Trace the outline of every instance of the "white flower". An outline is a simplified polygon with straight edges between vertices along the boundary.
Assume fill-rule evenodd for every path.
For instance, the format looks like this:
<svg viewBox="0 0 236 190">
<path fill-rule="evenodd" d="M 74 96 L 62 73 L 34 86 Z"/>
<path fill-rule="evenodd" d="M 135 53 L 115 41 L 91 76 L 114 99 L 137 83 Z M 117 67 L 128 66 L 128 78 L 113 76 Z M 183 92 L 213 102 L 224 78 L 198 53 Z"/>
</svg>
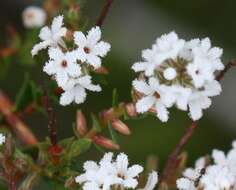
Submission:
<svg viewBox="0 0 236 190">
<path fill-rule="evenodd" d="M 62 87 L 65 92 L 61 95 L 60 100 L 60 104 L 64 106 L 67 105 L 68 105 L 74 101 L 78 104 L 83 103 L 85 100 L 87 95 L 86 90 L 87 88 L 87 90 L 100 92 L 101 91 L 101 87 L 98 85 L 93 85 L 91 80 L 91 76 L 87 75 L 84 76 L 76 78 L 70 78 L 67 83 L 63 86 Z"/>
<path fill-rule="evenodd" d="M 25 9 L 24 10 L 22 14 L 23 23 L 26 28 L 30 28 L 41 27 L 45 24 L 46 18 L 46 13 L 42 8 L 34 6 L 30 6 Z"/>
<path fill-rule="evenodd" d="M 153 190 L 158 182 L 158 176 L 157 172 L 154 171 L 150 173 L 148 179 L 148 180 L 144 188 L 142 189 L 138 189 L 141 190 Z"/>
<path fill-rule="evenodd" d="M 80 61 L 85 62 L 86 62 L 91 65 L 96 69 L 100 67 L 101 65 L 101 57 L 104 57 L 110 50 L 110 44 L 103 41 L 100 41 L 101 37 L 101 31 L 99 27 L 93 27 L 88 33 L 86 37 L 82 32 L 75 32 L 74 35 L 74 41 L 75 43 L 78 47 L 76 51 L 77 53 L 77 57 Z"/>
<path fill-rule="evenodd" d="M 74 52 L 70 52 L 64 53 L 58 48 L 50 48 L 49 51 L 49 57 L 50 59 L 46 64 L 43 69 L 44 71 L 45 72 L 50 75 L 54 75 L 57 82 L 60 87 L 64 86 L 66 84 L 70 77 L 79 77 L 81 74 L 81 69 L 79 64 L 77 64 L 76 59 L 75 53 Z"/>
<path fill-rule="evenodd" d="M 135 90 L 143 94 L 143 97 L 137 101 L 136 106 L 137 112 L 142 113 L 146 112 L 154 106 L 155 110 L 156 108 L 157 116 L 161 121 L 166 122 L 168 119 L 168 111 L 165 104 L 163 103 L 162 98 L 162 91 L 158 81 L 154 78 L 150 78 L 148 82 L 148 84 L 144 81 L 138 80 L 134 80 L 133 82 L 133 86 Z"/>
<path fill-rule="evenodd" d="M 149 81 L 151 77 L 156 79 L 156 86 L 154 90 L 150 92 L 141 89 L 142 87 L 137 90 L 145 95 L 150 95 L 144 99 L 139 100 L 137 104 L 137 110 L 141 113 L 146 112 L 150 107 L 154 106 L 155 99 L 153 95 L 156 91 L 160 96 L 161 102 L 168 108 L 175 106 L 180 110 L 189 111 L 189 115 L 194 120 L 199 120 L 202 116 L 202 110 L 207 108 L 211 105 L 211 101 L 210 97 L 212 97 L 220 94 L 221 90 L 221 86 L 215 79 L 215 73 L 225 68 L 221 60 L 223 50 L 217 47 L 212 47 L 209 38 L 201 39 L 195 39 L 188 41 L 183 40 L 178 38 L 177 34 L 174 32 L 159 37 L 152 46 L 152 49 L 143 50 L 142 52 L 143 62 L 135 63 L 131 68 L 136 72 L 140 72 L 140 77 L 145 81 Z M 162 109 L 164 118 L 160 119 L 167 122 L 168 119 L 168 113 L 166 109 Z"/>
<path fill-rule="evenodd" d="M 177 34 L 175 32 L 171 32 L 168 34 L 162 35 L 161 37 L 157 39 L 155 44 L 152 47 L 152 49 L 147 49 L 142 52 L 142 56 L 144 60 L 144 62 L 139 62 L 135 63 L 132 67 L 132 69 L 136 72 L 144 71 L 146 76 L 151 76 L 154 74 L 154 70 L 163 62 L 168 59 L 175 59 L 178 55 L 179 52 L 184 45 L 184 40 L 178 38 Z"/>
<path fill-rule="evenodd" d="M 203 109 L 209 108 L 212 102 L 210 98 L 208 97 L 212 97 L 220 94 L 221 92 L 221 86 L 219 82 L 215 80 L 213 80 L 213 81 L 206 84 L 205 85 L 202 90 L 197 90 L 193 91 L 190 97 L 189 96 L 188 104 L 190 112 L 190 116 L 193 120 L 197 120 L 201 118 L 203 113 L 202 112 Z"/>
<path fill-rule="evenodd" d="M 3 145 L 5 142 L 6 141 L 6 137 L 1 133 L 0 134 L 0 145 Z"/>
<path fill-rule="evenodd" d="M 116 176 L 120 178 L 121 178 L 121 183 L 119 184 L 126 188 L 130 188 L 134 189 L 138 184 L 138 182 L 136 178 L 137 176 L 138 178 L 139 172 L 140 174 L 143 170 L 143 166 L 142 168 L 140 165 L 134 165 L 130 167 L 128 167 L 128 157 L 124 153 L 120 153 L 117 157 L 116 161 L 114 164 L 116 172 Z"/>
<path fill-rule="evenodd" d="M 58 16 L 54 18 L 50 29 L 48 26 L 43 27 L 40 32 L 39 37 L 42 41 L 34 46 L 31 52 L 32 56 L 35 56 L 40 50 L 45 49 L 50 46 L 52 47 L 56 47 L 59 45 L 65 47 L 65 44 L 62 38 L 63 37 L 66 35 L 67 28 L 63 27 L 63 16 Z"/>
<path fill-rule="evenodd" d="M 113 155 L 112 153 L 106 153 L 99 163 L 99 164 L 93 161 L 89 161 L 85 162 L 83 167 L 85 172 L 75 178 L 76 183 L 82 184 L 82 190 L 109 190 L 114 189 L 111 187 L 119 187 L 122 189 L 133 189 L 137 187 L 138 183 L 137 178 L 139 174 L 143 171 L 143 167 L 138 165 L 134 165 L 128 168 L 128 157 L 124 153 L 120 153 L 115 160 L 112 159 Z M 137 190 L 153 190 L 158 181 L 158 177 L 157 173 L 153 171 L 149 176 L 147 183 L 144 188 Z"/>
<path fill-rule="evenodd" d="M 235 184 L 235 174 L 231 173 L 227 167 L 223 167 L 218 165 L 212 165 L 214 166 L 209 166 L 206 171 L 206 173 L 201 179 L 201 184 L 203 185 L 204 189 L 205 190 L 226 190 L 230 190 Z"/>
</svg>

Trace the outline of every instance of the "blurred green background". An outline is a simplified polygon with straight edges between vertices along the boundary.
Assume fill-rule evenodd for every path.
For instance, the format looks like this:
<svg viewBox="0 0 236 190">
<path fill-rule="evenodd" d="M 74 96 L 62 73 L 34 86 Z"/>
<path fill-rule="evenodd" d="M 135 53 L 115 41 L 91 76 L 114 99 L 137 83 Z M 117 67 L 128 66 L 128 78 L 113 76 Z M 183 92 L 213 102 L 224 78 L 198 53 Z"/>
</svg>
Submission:
<svg viewBox="0 0 236 190">
<path fill-rule="evenodd" d="M 98 94 L 90 94 L 85 104 L 69 107 L 56 107 L 56 113 L 58 120 L 60 138 L 72 136 L 72 127 L 71 123 L 75 120 L 75 109 L 83 109 L 88 113 L 92 111 L 96 113 L 104 108 L 110 107 L 111 103 L 111 99 L 112 89 L 116 87 L 119 93 L 119 97 L 121 101 L 129 101 L 130 97 L 131 81 L 136 77 L 130 66 L 135 62 L 141 60 L 141 50 L 150 47 L 156 38 L 162 34 L 175 30 L 181 38 L 189 39 L 197 37 L 209 37 L 212 41 L 213 45 L 224 48 L 224 54 L 223 58 L 226 64 L 229 59 L 236 58 L 236 20 L 235 11 L 236 1 L 232 0 L 219 1 L 217 0 L 114 0 L 114 3 L 103 27 L 103 39 L 112 43 L 112 50 L 104 60 L 104 64 L 109 68 L 110 74 L 107 78 L 108 84 L 103 86 L 103 91 Z M 196 158 L 211 152 L 213 148 L 227 150 L 230 148 L 231 142 L 236 136 L 236 116 L 235 112 L 236 102 L 236 72 L 230 71 L 222 82 L 223 86 L 223 93 L 219 96 L 213 99 L 213 104 L 210 109 L 204 112 L 204 116 L 199 125 L 193 137 L 185 149 L 188 153 L 190 159 L 188 165 L 192 164 Z M 121 151 L 128 153 L 131 161 L 136 162 L 144 163 L 147 156 L 153 154 L 159 157 L 161 167 L 172 149 L 190 123 L 187 113 L 172 109 L 169 122 L 165 124 L 163 124 L 153 117 L 140 120 L 125 121 L 130 127 L 133 134 L 129 137 L 120 137 Z M 9 0 L 7 1 L 0 1 L 1 30 L 8 23 L 16 23 L 21 30 L 21 13 L 25 6 L 29 4 L 40 4 L 40 2 L 34 1 Z M 0 81 L 0 87 L 14 99 L 16 91 L 18 90 L 23 82 L 25 67 L 13 62 L 8 76 Z M 31 117 L 23 118 L 40 137 L 40 139 L 44 139 L 47 134 L 47 119 L 38 114 L 35 114 Z M 90 22 L 91 27 L 98 15 L 104 2 L 103 0 L 87 0 L 88 3 L 85 5 L 84 14 L 88 15 Z M 41 84 L 41 80 L 42 74 L 40 64 L 29 68 L 30 74 L 37 84 Z M 97 151 L 92 151 L 85 159 L 96 159 Z"/>
</svg>

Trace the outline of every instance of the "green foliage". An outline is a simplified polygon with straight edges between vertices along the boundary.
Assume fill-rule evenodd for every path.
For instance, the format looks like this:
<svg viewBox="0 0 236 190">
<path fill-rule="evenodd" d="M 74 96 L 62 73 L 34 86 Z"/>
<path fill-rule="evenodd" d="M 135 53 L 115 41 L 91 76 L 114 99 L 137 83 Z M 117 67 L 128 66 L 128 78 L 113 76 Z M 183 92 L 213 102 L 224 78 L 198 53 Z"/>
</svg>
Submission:
<svg viewBox="0 0 236 190">
<path fill-rule="evenodd" d="M 43 93 L 42 94 L 42 90 L 38 87 L 37 86 L 33 81 L 29 79 L 29 75 L 27 74 L 25 74 L 24 82 L 23 83 L 16 97 L 15 103 L 15 107 L 16 111 L 20 111 L 25 109 L 26 107 L 30 105 L 34 105 L 34 106 L 39 108 L 38 103 L 39 97 L 41 97 Z"/>
<path fill-rule="evenodd" d="M 99 132 L 101 132 L 102 128 L 101 130 L 101 126 L 97 117 L 98 116 L 96 116 L 93 114 L 91 114 L 92 122 L 92 124 L 94 131 Z"/>
</svg>

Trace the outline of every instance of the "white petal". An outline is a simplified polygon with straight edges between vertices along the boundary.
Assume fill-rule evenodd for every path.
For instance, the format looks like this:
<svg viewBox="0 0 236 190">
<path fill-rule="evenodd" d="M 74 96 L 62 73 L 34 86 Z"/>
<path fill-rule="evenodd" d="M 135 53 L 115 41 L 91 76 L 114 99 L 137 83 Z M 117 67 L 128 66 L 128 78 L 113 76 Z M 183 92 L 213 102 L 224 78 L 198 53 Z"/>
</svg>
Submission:
<svg viewBox="0 0 236 190">
<path fill-rule="evenodd" d="M 75 32 L 74 35 L 74 40 L 76 45 L 81 48 L 84 48 L 87 42 L 87 40 L 85 36 L 82 32 Z"/>
<path fill-rule="evenodd" d="M 202 116 L 203 112 L 202 114 L 202 110 L 199 104 L 197 103 L 199 102 L 191 102 L 189 103 L 190 117 L 194 120 L 199 120 Z"/>
<path fill-rule="evenodd" d="M 62 87 L 66 84 L 69 79 L 69 77 L 66 71 L 67 70 L 62 69 L 58 71 L 57 70 L 56 76 L 56 80 L 58 84 L 58 86 Z"/>
<path fill-rule="evenodd" d="M 93 50 L 93 52 L 94 54 L 99 56 L 102 57 L 106 56 L 106 54 L 110 51 L 111 45 L 108 43 L 102 41 L 97 44 L 95 46 Z"/>
<path fill-rule="evenodd" d="M 137 112 L 142 113 L 143 113 L 149 110 L 154 104 L 156 100 L 156 98 L 152 96 L 148 96 L 144 97 L 139 100 L 138 101 L 136 104 L 136 106 Z"/>
<path fill-rule="evenodd" d="M 60 15 L 56 17 L 55 17 L 52 22 L 51 29 L 54 34 L 60 31 L 60 30 L 63 25 L 63 17 L 64 16 Z"/>
<path fill-rule="evenodd" d="M 60 50 L 62 49 L 56 48 L 50 48 L 48 52 L 49 56 L 49 58 L 54 60 L 58 60 L 62 61 L 62 60 L 64 56 L 64 53 Z"/>
<path fill-rule="evenodd" d="M 43 71 L 47 73 L 49 75 L 57 74 L 56 73 L 57 70 L 56 70 L 54 61 L 49 61 L 48 64 L 47 62 L 43 68 Z"/>
<path fill-rule="evenodd" d="M 68 91 L 65 91 L 64 94 L 63 92 L 60 98 L 60 104 L 64 106 L 68 105 L 72 103 L 75 97 L 74 91 L 72 90 Z"/>
<path fill-rule="evenodd" d="M 100 190 L 99 186 L 97 186 L 99 185 L 93 182 L 87 182 L 89 183 L 85 183 L 83 187 L 83 190 Z"/>
<path fill-rule="evenodd" d="M 143 167 L 139 165 L 134 165 L 130 167 L 129 166 L 127 173 L 128 176 L 132 178 L 137 177 L 139 174 L 140 173 L 143 171 Z"/>
<path fill-rule="evenodd" d="M 78 47 L 75 51 L 76 58 L 81 61 L 84 62 L 86 61 L 87 57 L 87 55 L 83 49 L 79 48 Z"/>
<path fill-rule="evenodd" d="M 87 57 L 87 62 L 91 65 L 96 69 L 100 67 L 101 65 L 101 59 L 97 56 L 92 54 L 88 54 Z"/>
<path fill-rule="evenodd" d="M 226 159 L 225 155 L 223 151 L 215 150 L 213 150 L 212 157 L 213 158 L 215 163 L 220 165 L 224 165 L 226 163 Z"/>
<path fill-rule="evenodd" d="M 50 29 L 46 26 L 42 28 L 39 34 L 39 38 L 44 41 L 51 39 L 51 33 Z"/>
<path fill-rule="evenodd" d="M 81 174 L 83 175 L 80 175 L 75 178 L 75 182 L 81 184 L 86 181 L 87 181 L 87 179 L 86 174 Z"/>
<path fill-rule="evenodd" d="M 158 182 L 158 176 L 157 172 L 153 171 L 153 172 L 149 174 L 148 180 L 143 190 L 153 190 Z"/>
<path fill-rule="evenodd" d="M 99 168 L 99 167 L 96 162 L 92 161 L 86 161 L 83 166 L 83 167 L 85 171 L 90 170 L 98 170 Z"/>
<path fill-rule="evenodd" d="M 116 161 L 116 165 L 118 172 L 121 172 L 123 174 L 124 171 L 125 173 L 128 167 L 128 158 L 126 154 L 122 153 L 120 153 L 117 157 Z"/>
<path fill-rule="evenodd" d="M 87 75 L 84 76 L 79 78 L 78 77 L 77 81 L 81 86 L 91 91 L 99 91 L 97 92 L 101 91 L 101 87 L 98 85 L 93 85 L 91 80 L 91 76 Z"/>
<path fill-rule="evenodd" d="M 84 88 L 80 86 L 76 86 L 75 89 L 75 102 L 78 104 L 83 103 L 85 100 L 87 95 Z"/>
<path fill-rule="evenodd" d="M 96 26 L 98 27 L 94 27 L 88 32 L 87 39 L 90 46 L 94 46 L 101 38 L 101 32 L 100 27 Z"/>
<path fill-rule="evenodd" d="M 163 122 L 167 122 L 168 120 L 168 115 L 169 113 L 167 109 L 164 105 L 164 104 L 159 101 L 156 102 L 157 117 Z"/>
<path fill-rule="evenodd" d="M 132 188 L 133 189 L 137 187 L 138 183 L 138 181 L 136 179 L 130 178 L 128 179 L 127 179 L 124 181 L 123 182 L 124 187 L 128 188 Z"/>
<path fill-rule="evenodd" d="M 142 80 L 137 80 L 137 79 L 133 81 L 132 84 L 135 90 L 137 90 L 137 91 L 146 95 L 150 95 L 150 94 L 154 93 L 153 89 L 151 89 L 147 83 Z"/>
<path fill-rule="evenodd" d="M 37 55 L 40 50 L 45 49 L 52 44 L 52 41 L 48 40 L 46 41 L 44 41 L 37 44 L 32 48 L 31 52 L 32 56 L 33 56 Z"/>
<path fill-rule="evenodd" d="M 136 72 L 145 71 L 147 67 L 147 63 L 145 62 L 136 62 L 138 63 L 134 63 L 132 67 L 132 69 Z"/>
</svg>

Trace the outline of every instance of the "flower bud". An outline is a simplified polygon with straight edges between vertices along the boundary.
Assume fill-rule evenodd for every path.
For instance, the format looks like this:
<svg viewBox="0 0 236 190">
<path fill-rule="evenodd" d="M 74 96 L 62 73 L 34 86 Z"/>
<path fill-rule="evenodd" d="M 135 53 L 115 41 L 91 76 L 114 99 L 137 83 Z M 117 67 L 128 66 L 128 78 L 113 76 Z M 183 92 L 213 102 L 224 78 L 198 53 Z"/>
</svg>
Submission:
<svg viewBox="0 0 236 190">
<path fill-rule="evenodd" d="M 118 119 L 116 119 L 111 122 L 113 123 L 111 123 L 113 128 L 122 134 L 126 135 L 130 135 L 131 132 L 130 131 L 127 125 L 120 120 Z"/>
<path fill-rule="evenodd" d="M 86 135 L 87 131 L 88 133 L 86 119 L 83 113 L 79 110 L 78 109 L 76 116 L 76 128 L 79 134 L 79 135 L 83 136 Z"/>
<path fill-rule="evenodd" d="M 101 67 L 100 67 L 94 71 L 98 74 L 108 74 L 109 72 L 107 68 L 103 66 Z"/>
<path fill-rule="evenodd" d="M 95 135 L 92 140 L 93 140 L 94 144 L 95 142 L 96 144 L 108 149 L 116 150 L 120 149 L 120 146 L 112 141 L 112 140 L 105 137 L 99 135 Z"/>
<path fill-rule="evenodd" d="M 133 117 L 137 116 L 138 115 L 134 104 L 133 103 L 129 103 L 125 105 L 125 109 L 128 115 L 128 116 Z"/>
</svg>

